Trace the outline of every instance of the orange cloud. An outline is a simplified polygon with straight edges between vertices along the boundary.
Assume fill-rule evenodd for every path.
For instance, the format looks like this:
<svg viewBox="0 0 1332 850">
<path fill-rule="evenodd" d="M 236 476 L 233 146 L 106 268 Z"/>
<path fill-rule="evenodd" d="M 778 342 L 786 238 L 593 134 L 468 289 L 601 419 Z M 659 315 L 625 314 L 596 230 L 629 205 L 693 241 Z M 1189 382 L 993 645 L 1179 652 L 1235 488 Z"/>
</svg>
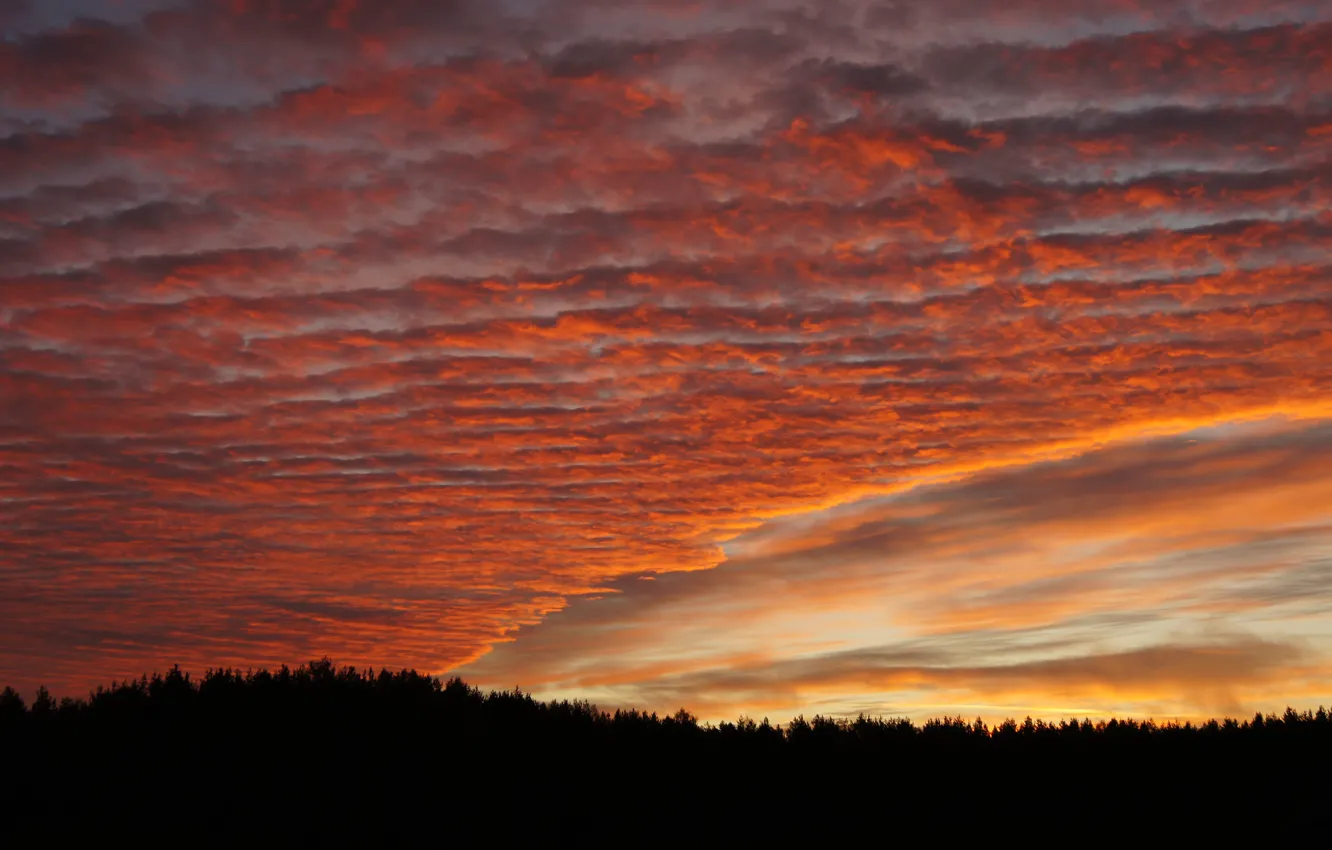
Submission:
<svg viewBox="0 0 1332 850">
<path fill-rule="evenodd" d="M 1195 437 L 1129 442 L 1058 462 L 988 472 L 815 516 L 788 517 L 730 542 L 731 556 L 711 572 L 659 574 L 654 582 L 618 581 L 609 596 L 578 600 L 461 671 L 484 682 L 518 681 L 542 694 L 593 693 L 602 699 L 663 709 L 677 701 L 722 712 L 853 710 L 868 703 L 926 714 L 983 705 L 1083 706 L 1088 714 L 1167 712 L 1192 716 L 1273 706 L 1283 685 L 1311 700 L 1324 699 L 1329 645 L 1313 622 L 1332 589 L 1321 573 L 1332 535 L 1325 422 L 1311 426 L 1244 426 L 1230 438 L 1203 431 Z M 1152 660 L 1182 645 L 1183 668 Z M 1249 630 L 1253 638 L 1215 637 L 1217 628 Z"/>
</svg>

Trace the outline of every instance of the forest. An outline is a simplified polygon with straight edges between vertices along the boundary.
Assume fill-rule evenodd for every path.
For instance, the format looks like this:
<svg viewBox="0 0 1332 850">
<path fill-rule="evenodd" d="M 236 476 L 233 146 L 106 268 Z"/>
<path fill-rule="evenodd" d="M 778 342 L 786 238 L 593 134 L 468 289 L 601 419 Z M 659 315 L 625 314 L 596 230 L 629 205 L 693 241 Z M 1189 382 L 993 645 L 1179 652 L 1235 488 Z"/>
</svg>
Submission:
<svg viewBox="0 0 1332 850">
<path fill-rule="evenodd" d="M 443 846 L 463 843 L 648 846 L 671 844 L 831 843 L 908 844 L 1009 837 L 1037 843 L 1254 841 L 1332 846 L 1332 718 L 1326 709 L 1184 724 L 1130 720 L 1007 721 L 993 726 L 955 716 L 916 724 L 904 719 L 799 717 L 783 725 L 749 719 L 705 725 L 683 709 L 669 716 L 630 710 L 603 711 L 585 702 L 539 701 L 517 690 L 490 692 L 410 671 L 358 670 L 323 660 L 291 669 L 247 671 L 215 669 L 196 679 L 178 669 L 100 688 L 84 699 L 54 699 L 44 689 L 28 704 L 10 687 L 0 697 L 0 804 L 5 834 L 50 843 L 129 837 L 140 845 Z"/>
</svg>

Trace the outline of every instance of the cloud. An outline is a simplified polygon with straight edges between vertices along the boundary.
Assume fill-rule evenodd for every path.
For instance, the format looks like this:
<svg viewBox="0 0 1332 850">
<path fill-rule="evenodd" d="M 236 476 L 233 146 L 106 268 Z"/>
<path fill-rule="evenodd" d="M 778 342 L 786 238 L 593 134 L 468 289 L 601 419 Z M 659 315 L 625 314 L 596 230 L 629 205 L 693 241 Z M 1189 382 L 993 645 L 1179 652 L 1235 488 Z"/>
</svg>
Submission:
<svg viewBox="0 0 1332 850">
<path fill-rule="evenodd" d="M 764 667 L 667 677 L 647 684 L 631 696 L 652 705 L 692 704 L 713 718 L 784 712 L 854 714 L 868 706 L 872 713 L 885 710 L 922 717 L 943 714 L 999 718 L 1024 713 L 1048 718 L 1117 713 L 1196 717 L 1227 713 L 1240 714 L 1256 692 L 1268 697 L 1299 693 L 1294 684 L 1310 677 L 1317 681 L 1326 674 L 1326 665 L 1309 667 L 1299 647 L 1242 638 L 1197 644 L 1164 644 L 1120 653 L 1088 654 L 1027 663 L 968 666 L 960 659 L 941 659 L 938 665 L 912 663 L 911 654 L 891 651 L 835 654 L 801 662 L 783 662 Z M 859 704 L 849 701 L 847 694 L 861 695 Z"/>
<path fill-rule="evenodd" d="M 959 100 L 975 100 L 980 92 L 986 92 L 986 108 L 1016 107 L 1019 99 L 1036 100 L 1038 110 L 1068 108 L 1094 97 L 1104 107 L 1120 104 L 1173 104 L 1189 106 L 1223 103 L 1287 103 L 1301 98 L 1332 71 L 1325 48 L 1332 33 L 1327 25 L 1289 22 L 1268 26 L 1193 30 L 1152 30 L 1082 39 L 1058 45 L 1017 44 L 997 42 L 944 47 L 927 55 L 923 61 L 932 79 L 956 94 Z"/>
<path fill-rule="evenodd" d="M 1297 623 L 1324 610 L 1329 601 L 1319 576 L 1332 540 L 1332 516 L 1328 512 L 1327 426 L 1262 426 L 1112 446 L 1065 460 L 985 473 L 827 512 L 781 520 L 729 542 L 730 557 L 713 570 L 617 580 L 605 595 L 577 599 L 461 671 L 496 686 L 523 685 L 541 693 L 595 692 L 612 701 L 665 708 L 672 701 L 734 711 L 779 705 L 789 712 L 880 702 L 922 713 L 1046 694 L 1099 711 L 1235 711 L 1248 684 L 1264 684 L 1267 699 L 1280 699 L 1281 670 L 1299 670 L 1316 697 L 1329 648 L 1316 627 Z M 1221 626 L 1251 630 L 1247 636 L 1211 635 Z"/>
<path fill-rule="evenodd" d="M 1319 3 L 1175 2 L 704 3 L 256 2 L 79 2 L 7 7 L 0 70 L 17 82 L 0 95 L 0 615 L 0 677 L 81 687 L 149 665 L 282 662 L 309 652 L 349 662 L 453 668 L 537 624 L 566 622 L 591 594 L 609 611 L 746 573 L 735 548 L 766 522 L 932 481 L 1068 456 L 1108 441 L 1262 418 L 1325 419 L 1332 378 L 1328 182 L 1332 106 L 1323 95 L 1329 18 Z M 1133 491 L 1162 518 L 1092 506 L 1145 535 L 1146 556 L 1126 543 L 1079 573 L 1034 556 L 1015 589 L 1001 581 L 952 607 L 922 596 L 908 627 L 931 636 L 1094 614 L 1093 592 L 1111 609 L 1191 604 L 1229 622 L 1291 590 L 1257 568 L 1229 596 L 1207 584 L 1250 556 L 1308 558 L 1313 543 L 1282 527 L 1283 510 L 1304 516 L 1318 482 L 1276 486 L 1269 467 L 1285 449 L 1245 440 L 1262 494 L 1230 509 L 1205 487 L 1211 454 L 1187 468 L 1208 508 Z M 779 582 L 797 582 L 832 607 L 879 579 L 856 560 L 885 541 L 915 540 L 944 566 L 897 573 L 914 589 L 954 568 L 942 527 L 888 515 L 825 551 L 763 556 L 749 610 L 716 609 L 739 622 L 764 622 L 765 605 L 798 605 Z M 1040 529 L 1090 535 L 1046 503 L 1000 523 L 961 489 L 957 511 L 1012 548 Z M 1181 552 L 1224 551 L 1171 573 L 1160 527 L 1192 528 Z M 811 621 L 798 646 L 828 652 L 828 623 Z M 1142 574 L 1141 591 L 1116 590 L 1114 564 Z M 799 559 L 815 559 L 827 582 L 803 582 Z M 681 635 L 676 661 L 688 669 L 695 635 Z M 1244 540 L 1226 539 L 1220 516 L 1244 528 Z"/>
</svg>

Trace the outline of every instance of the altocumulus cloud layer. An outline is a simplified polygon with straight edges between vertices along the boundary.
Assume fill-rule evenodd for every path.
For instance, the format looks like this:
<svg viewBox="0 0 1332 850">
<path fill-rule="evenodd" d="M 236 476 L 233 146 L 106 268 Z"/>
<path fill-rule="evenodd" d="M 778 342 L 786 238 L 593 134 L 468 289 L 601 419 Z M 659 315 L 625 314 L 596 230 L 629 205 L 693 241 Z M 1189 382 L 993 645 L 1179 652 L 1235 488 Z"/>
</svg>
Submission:
<svg viewBox="0 0 1332 850">
<path fill-rule="evenodd" d="M 659 708 L 934 711 L 967 706 L 1193 713 L 1332 696 L 1327 626 L 1332 419 L 1332 7 L 1312 0 L 943 0 L 927 3 L 278 0 L 10 3 L 0 13 L 0 678 L 70 691 L 160 665 L 272 664 L 326 654 L 348 663 L 403 665 Z"/>
</svg>

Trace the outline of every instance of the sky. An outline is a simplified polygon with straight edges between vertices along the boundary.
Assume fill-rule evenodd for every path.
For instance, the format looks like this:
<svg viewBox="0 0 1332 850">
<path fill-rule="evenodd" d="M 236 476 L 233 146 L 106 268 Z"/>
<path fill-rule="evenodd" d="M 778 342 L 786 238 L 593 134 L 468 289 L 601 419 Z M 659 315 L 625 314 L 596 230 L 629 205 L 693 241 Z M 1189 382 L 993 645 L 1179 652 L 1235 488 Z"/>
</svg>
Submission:
<svg viewBox="0 0 1332 850">
<path fill-rule="evenodd" d="M 313 658 L 461 676 L 472 684 L 715 718 L 810 715 L 1199 717 L 1332 703 L 1332 4 L 1324 0 L 560 0 L 0 0 L 0 684 L 71 694 L 153 670 L 294 665 Z"/>
</svg>

